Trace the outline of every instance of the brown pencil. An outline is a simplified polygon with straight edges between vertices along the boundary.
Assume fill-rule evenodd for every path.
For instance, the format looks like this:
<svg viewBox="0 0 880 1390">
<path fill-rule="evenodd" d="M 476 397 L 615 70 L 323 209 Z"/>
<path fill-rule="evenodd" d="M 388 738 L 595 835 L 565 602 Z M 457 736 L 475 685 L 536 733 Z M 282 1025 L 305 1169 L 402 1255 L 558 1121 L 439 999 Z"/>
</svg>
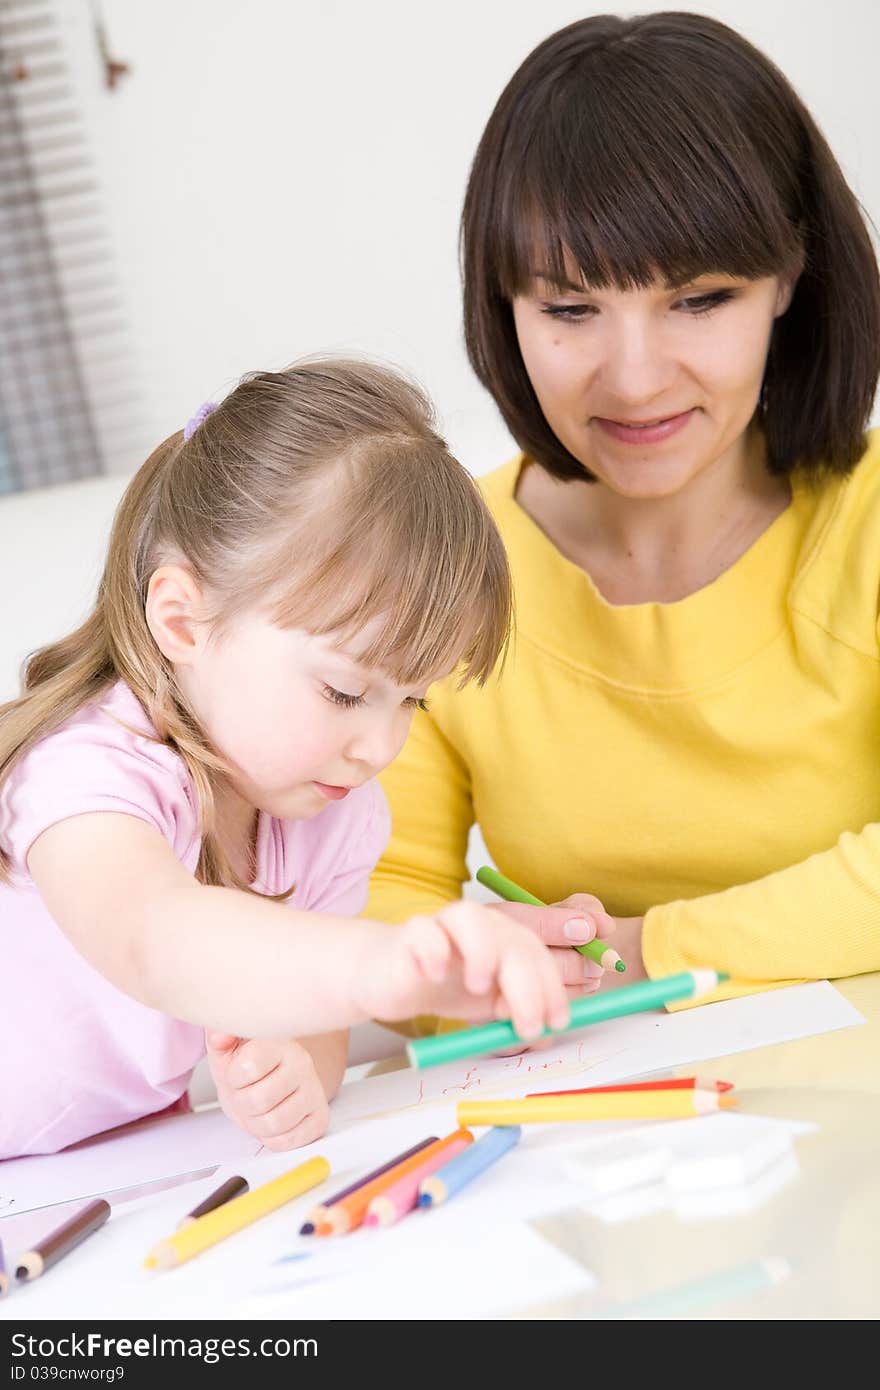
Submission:
<svg viewBox="0 0 880 1390">
<path fill-rule="evenodd" d="M 239 1176 L 233 1176 L 211 1193 L 178 1223 L 179 1230 L 201 1217 L 223 1205 L 233 1198 L 249 1190 L 249 1185 L 245 1179 Z"/>
<path fill-rule="evenodd" d="M 81 1211 L 52 1231 L 31 1249 L 18 1256 L 15 1263 L 17 1280 L 23 1281 L 35 1279 L 39 1277 L 101 1226 L 111 1214 L 110 1204 L 105 1199 L 96 1199 L 85 1206 Z"/>
</svg>

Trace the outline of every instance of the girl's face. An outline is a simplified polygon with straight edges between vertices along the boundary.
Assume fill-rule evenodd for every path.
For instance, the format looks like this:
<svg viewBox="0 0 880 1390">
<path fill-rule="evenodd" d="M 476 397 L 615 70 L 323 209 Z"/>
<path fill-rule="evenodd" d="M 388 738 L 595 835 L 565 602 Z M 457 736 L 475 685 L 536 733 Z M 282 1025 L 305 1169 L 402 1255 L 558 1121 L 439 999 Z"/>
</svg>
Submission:
<svg viewBox="0 0 880 1390">
<path fill-rule="evenodd" d="M 424 687 L 402 688 L 377 671 L 363 668 L 329 639 L 274 625 L 266 615 L 247 611 L 219 633 L 197 641 L 190 658 L 176 673 L 205 733 L 233 767 L 235 788 L 249 805 L 282 818 L 309 818 L 383 770 L 402 750 L 415 709 L 424 699 Z"/>
<path fill-rule="evenodd" d="M 575 283 L 563 293 L 541 279 L 513 301 L 514 320 L 524 364 L 548 424 L 570 453 L 615 494 L 632 499 L 658 499 L 678 493 L 696 476 L 738 445 L 756 409 L 774 320 L 788 308 L 794 282 L 773 276 L 751 281 L 710 273 L 674 292 L 662 284 L 630 291 L 578 289 Z"/>
</svg>

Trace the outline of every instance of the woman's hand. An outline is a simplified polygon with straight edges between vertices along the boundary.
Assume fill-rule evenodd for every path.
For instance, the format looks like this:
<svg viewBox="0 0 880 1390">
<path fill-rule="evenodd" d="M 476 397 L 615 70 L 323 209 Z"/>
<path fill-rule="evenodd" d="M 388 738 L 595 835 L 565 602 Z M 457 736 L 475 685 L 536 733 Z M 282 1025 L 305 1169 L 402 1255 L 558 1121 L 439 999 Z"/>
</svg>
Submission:
<svg viewBox="0 0 880 1390">
<path fill-rule="evenodd" d="M 296 1040 L 248 1040 L 217 1032 L 206 1032 L 206 1041 L 209 1064 L 221 1105 L 227 1115 L 271 1150 L 281 1152 L 313 1142 L 326 1132 L 329 1113 L 327 1099 L 311 1054 Z"/>
<path fill-rule="evenodd" d="M 638 916 L 612 919 L 614 923 L 613 933 L 610 937 L 610 941 L 623 960 L 626 967 L 626 972 L 617 972 L 611 969 L 603 971 L 602 988 L 606 989 L 633 984 L 648 978 L 642 956 L 641 945 L 644 917 Z"/>
<path fill-rule="evenodd" d="M 381 938 L 376 932 L 363 932 L 363 946 L 352 966 L 352 988 L 357 1006 L 368 1016 L 393 1022 L 420 1013 L 431 1013 L 478 1022 L 508 1017 L 523 1040 L 537 1039 L 545 1028 L 560 1029 L 566 1026 L 570 1015 L 565 989 L 550 951 L 541 943 L 538 935 L 502 913 L 472 902 L 456 902 L 429 917 L 416 917 L 400 928 L 384 928 Z"/>
<path fill-rule="evenodd" d="M 605 973 L 600 965 L 572 949 L 597 937 L 611 941 L 616 928 L 615 919 L 610 916 L 595 896 L 576 892 L 559 903 L 540 907 L 510 902 L 491 904 L 491 911 L 500 912 L 525 926 L 547 946 L 570 999 L 595 991 L 599 988 Z M 611 942 L 619 949 L 616 941 Z"/>
</svg>

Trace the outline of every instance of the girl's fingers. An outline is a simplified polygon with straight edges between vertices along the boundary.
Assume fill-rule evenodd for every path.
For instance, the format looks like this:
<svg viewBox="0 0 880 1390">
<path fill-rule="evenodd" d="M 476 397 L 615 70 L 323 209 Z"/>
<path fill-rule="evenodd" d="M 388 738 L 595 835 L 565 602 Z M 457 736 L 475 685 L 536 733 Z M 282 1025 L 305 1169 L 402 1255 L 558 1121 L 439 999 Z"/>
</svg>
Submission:
<svg viewBox="0 0 880 1390">
<path fill-rule="evenodd" d="M 262 1118 L 280 1105 L 302 1093 L 300 1087 L 285 1077 L 280 1070 L 250 1086 L 237 1089 L 234 1093 L 234 1105 L 238 1113 L 249 1118 Z"/>
<path fill-rule="evenodd" d="M 546 1005 L 540 967 L 536 968 L 535 955 L 521 951 L 508 951 L 502 959 L 499 975 L 499 985 L 508 1006 L 510 1019 L 519 1038 L 529 1043 L 540 1035 L 546 1022 Z"/>
<path fill-rule="evenodd" d="M 428 980 L 437 983 L 443 980 L 448 970 L 450 955 L 450 943 L 444 930 L 435 919 L 426 916 L 412 919 L 403 929 L 402 942 L 409 957 Z"/>
<path fill-rule="evenodd" d="M 442 910 L 437 916 L 462 958 L 465 989 L 471 994 L 479 996 L 489 992 L 498 968 L 499 954 L 498 924 L 489 910 L 476 904 L 460 902 Z"/>
<path fill-rule="evenodd" d="M 541 959 L 538 969 L 539 977 L 543 983 L 544 997 L 544 1014 L 547 1026 L 556 1032 L 567 1027 L 570 1019 L 570 1010 L 566 992 L 552 957 L 547 953 Z"/>
<path fill-rule="evenodd" d="M 282 1059 L 283 1047 L 278 1040 L 249 1040 L 239 1047 L 230 1059 L 226 1072 L 227 1083 L 234 1089 L 248 1087 L 260 1081 L 277 1069 Z"/>
<path fill-rule="evenodd" d="M 321 1137 L 326 1131 L 329 1113 L 326 1103 L 318 1103 L 304 1114 L 289 1117 L 283 1113 L 283 1108 L 279 1107 L 280 1113 L 271 1132 L 257 1135 L 271 1151 L 280 1152 L 311 1143 Z"/>
</svg>

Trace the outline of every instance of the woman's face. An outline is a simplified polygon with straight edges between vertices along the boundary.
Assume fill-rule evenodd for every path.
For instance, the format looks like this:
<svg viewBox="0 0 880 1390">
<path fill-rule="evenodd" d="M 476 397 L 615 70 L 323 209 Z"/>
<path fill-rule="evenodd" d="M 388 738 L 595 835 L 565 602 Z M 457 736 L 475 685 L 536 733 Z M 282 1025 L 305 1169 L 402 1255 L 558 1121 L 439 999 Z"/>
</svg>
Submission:
<svg viewBox="0 0 880 1390">
<path fill-rule="evenodd" d="M 514 319 L 525 367 L 549 426 L 572 455 L 613 492 L 636 500 L 672 496 L 739 444 L 757 406 L 774 319 L 788 307 L 794 282 L 771 276 L 753 281 L 708 273 L 674 292 L 661 283 L 639 290 L 556 288 L 540 279 L 513 301 Z"/>
</svg>

